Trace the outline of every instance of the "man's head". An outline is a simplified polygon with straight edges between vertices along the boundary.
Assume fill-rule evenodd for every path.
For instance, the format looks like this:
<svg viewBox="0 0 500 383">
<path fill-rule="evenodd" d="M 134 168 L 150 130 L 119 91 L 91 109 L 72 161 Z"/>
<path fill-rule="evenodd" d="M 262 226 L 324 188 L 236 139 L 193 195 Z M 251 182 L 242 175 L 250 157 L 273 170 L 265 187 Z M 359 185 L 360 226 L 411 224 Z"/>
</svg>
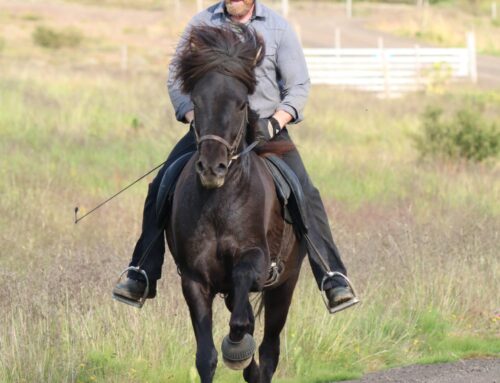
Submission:
<svg viewBox="0 0 500 383">
<path fill-rule="evenodd" d="M 251 10 L 253 6 L 255 1 L 253 0 L 225 0 L 225 4 L 227 12 L 232 16 L 239 17 L 241 17 L 247 14 Z"/>
</svg>

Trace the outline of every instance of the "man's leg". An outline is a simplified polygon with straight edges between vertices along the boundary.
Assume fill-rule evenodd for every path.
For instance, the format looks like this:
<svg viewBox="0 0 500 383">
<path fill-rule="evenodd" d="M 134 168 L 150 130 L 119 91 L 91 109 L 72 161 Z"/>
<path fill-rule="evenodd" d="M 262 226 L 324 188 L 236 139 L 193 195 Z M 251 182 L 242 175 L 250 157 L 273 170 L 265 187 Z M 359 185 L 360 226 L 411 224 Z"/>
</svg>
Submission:
<svg viewBox="0 0 500 383">
<path fill-rule="evenodd" d="M 156 294 L 156 282 L 161 276 L 161 270 L 164 259 L 165 248 L 164 229 L 157 226 L 156 201 L 159 187 L 164 174 L 168 167 L 177 159 L 186 153 L 196 150 L 196 143 L 194 133 L 190 130 L 177 144 L 169 155 L 165 164 L 160 170 L 149 186 L 144 206 L 142 228 L 142 232 L 133 252 L 132 259 L 129 266 L 138 266 L 147 273 L 150 286 L 150 291 L 148 297 L 153 298 Z M 114 288 L 113 293 L 134 300 L 138 300 L 144 294 L 145 286 L 144 276 L 130 270 L 125 281 L 120 283 Z"/>
<path fill-rule="evenodd" d="M 308 243 L 308 251 L 309 259 L 314 276 L 320 289 L 322 284 L 332 308 L 354 298 L 354 294 L 344 278 L 338 275 L 324 280 L 327 275 L 327 270 L 319 257 L 321 257 L 328 266 L 331 271 L 347 275 L 346 269 L 342 261 L 338 250 L 333 240 L 327 215 L 318 190 L 312 183 L 308 175 L 297 149 L 284 154 L 283 159 L 287 164 L 296 174 L 302 187 L 308 208 L 306 220 L 309 228 L 308 235 L 313 245 L 319 253 L 319 256 L 312 247 Z M 291 141 L 287 130 L 285 129 L 274 139 L 281 140 Z"/>
</svg>

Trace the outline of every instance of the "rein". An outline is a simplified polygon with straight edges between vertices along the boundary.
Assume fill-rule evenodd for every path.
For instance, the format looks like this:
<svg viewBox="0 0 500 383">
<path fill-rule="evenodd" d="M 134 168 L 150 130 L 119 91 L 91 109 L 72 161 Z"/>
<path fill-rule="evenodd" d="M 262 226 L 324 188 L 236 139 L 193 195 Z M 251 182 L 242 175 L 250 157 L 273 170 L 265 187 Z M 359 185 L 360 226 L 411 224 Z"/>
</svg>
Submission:
<svg viewBox="0 0 500 383">
<path fill-rule="evenodd" d="M 232 145 L 226 140 L 220 136 L 212 134 L 210 134 L 199 137 L 198 133 L 195 127 L 194 131 L 197 143 L 198 151 L 202 142 L 210 140 L 216 141 L 222 144 L 227 148 L 229 161 L 228 168 L 230 167 L 233 161 L 246 154 L 253 150 L 257 145 L 259 141 L 255 141 L 239 153 L 238 154 L 234 154 L 240 144 L 243 137 L 244 129 L 245 126 L 248 125 L 248 105 L 245 109 L 245 115 L 239 128 L 238 133 Z"/>
</svg>

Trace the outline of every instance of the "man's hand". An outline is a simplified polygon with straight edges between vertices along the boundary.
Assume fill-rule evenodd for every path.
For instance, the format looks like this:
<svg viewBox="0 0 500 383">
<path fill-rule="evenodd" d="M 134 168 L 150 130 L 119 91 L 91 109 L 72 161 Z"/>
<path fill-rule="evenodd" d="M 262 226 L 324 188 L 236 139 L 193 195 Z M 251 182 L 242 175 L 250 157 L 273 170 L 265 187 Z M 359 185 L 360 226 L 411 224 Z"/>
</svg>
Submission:
<svg viewBox="0 0 500 383">
<path fill-rule="evenodd" d="M 192 110 L 188 112 L 185 115 L 185 119 L 187 122 L 187 123 L 191 125 L 191 124 L 194 119 L 194 111 Z"/>
<path fill-rule="evenodd" d="M 278 134 L 281 129 L 279 122 L 273 117 L 269 118 L 263 118 L 259 119 L 257 123 L 258 127 L 256 138 L 257 140 L 262 142 L 271 140 L 273 138 Z"/>
</svg>

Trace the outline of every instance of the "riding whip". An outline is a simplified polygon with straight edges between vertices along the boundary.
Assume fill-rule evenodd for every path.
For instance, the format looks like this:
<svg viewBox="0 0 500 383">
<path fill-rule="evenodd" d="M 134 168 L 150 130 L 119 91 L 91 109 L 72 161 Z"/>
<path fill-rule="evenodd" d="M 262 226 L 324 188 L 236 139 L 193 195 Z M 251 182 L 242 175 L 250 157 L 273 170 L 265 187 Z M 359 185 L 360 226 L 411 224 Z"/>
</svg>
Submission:
<svg viewBox="0 0 500 383">
<path fill-rule="evenodd" d="M 164 161 L 137 179 L 127 186 L 104 201 L 99 204 L 90 211 L 82 216 L 78 218 L 77 215 L 79 208 L 77 205 L 74 209 L 74 213 L 75 219 L 74 223 L 76 224 L 83 219 L 116 197 L 123 192 L 128 189 L 141 180 L 159 168 L 163 166 L 166 162 L 167 161 Z"/>
</svg>

